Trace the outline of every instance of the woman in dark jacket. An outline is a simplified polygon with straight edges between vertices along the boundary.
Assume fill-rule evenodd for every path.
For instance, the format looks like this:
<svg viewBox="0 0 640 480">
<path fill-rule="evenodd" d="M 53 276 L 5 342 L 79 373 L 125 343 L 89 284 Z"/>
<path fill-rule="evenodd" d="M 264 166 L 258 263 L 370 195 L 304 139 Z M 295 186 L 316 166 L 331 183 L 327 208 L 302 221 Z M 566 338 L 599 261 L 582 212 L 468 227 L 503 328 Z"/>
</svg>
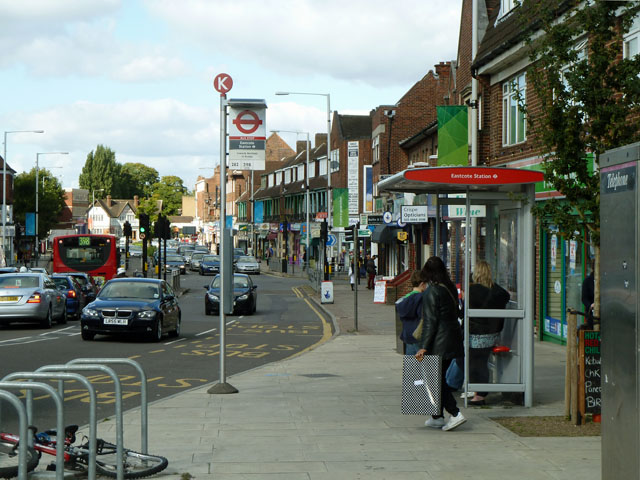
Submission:
<svg viewBox="0 0 640 480">
<path fill-rule="evenodd" d="M 469 318 L 470 345 L 469 351 L 470 383 L 489 383 L 488 359 L 493 347 L 496 343 L 504 323 L 504 318 Z M 510 299 L 510 294 L 497 284 L 493 282 L 491 268 L 486 261 L 481 260 L 476 263 L 473 274 L 473 282 L 469 287 L 468 301 L 470 309 L 504 309 Z M 487 392 L 476 392 L 475 396 L 468 402 L 472 405 L 484 405 Z"/>
<path fill-rule="evenodd" d="M 421 270 L 417 270 L 412 273 L 410 280 L 413 290 L 396 302 L 395 306 L 397 314 L 402 324 L 402 330 L 400 337 L 404 344 L 404 351 L 405 355 L 415 355 L 419 348 L 418 339 L 414 338 L 413 334 L 419 324 L 422 314 L 422 294 L 426 287 L 426 283 L 423 278 L 423 274 Z"/>
<path fill-rule="evenodd" d="M 440 414 L 428 419 L 424 424 L 429 427 L 440 428 L 446 431 L 454 429 L 467 420 L 458 409 L 453 393 L 453 389 L 446 384 L 446 373 L 450 364 L 455 358 L 464 356 L 463 338 L 461 329 L 458 321 L 459 309 L 457 290 L 450 278 L 443 262 L 440 257 L 429 257 L 422 270 L 428 287 L 423 294 L 422 305 L 423 326 L 422 335 L 419 342 L 420 348 L 414 357 L 421 362 L 425 354 L 442 356 L 441 388 L 442 406 L 451 416 L 446 423 L 444 419 L 442 408 Z"/>
</svg>

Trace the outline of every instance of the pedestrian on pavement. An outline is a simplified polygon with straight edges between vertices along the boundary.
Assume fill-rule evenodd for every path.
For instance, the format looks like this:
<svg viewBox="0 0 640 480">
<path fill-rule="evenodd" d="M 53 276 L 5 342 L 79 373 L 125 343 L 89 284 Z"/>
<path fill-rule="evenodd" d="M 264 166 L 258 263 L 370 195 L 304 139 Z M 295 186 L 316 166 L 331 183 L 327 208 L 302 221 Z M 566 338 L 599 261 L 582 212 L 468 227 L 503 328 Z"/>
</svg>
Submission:
<svg viewBox="0 0 640 480">
<path fill-rule="evenodd" d="M 355 273 L 353 260 L 350 264 L 349 270 L 348 275 L 349 273 L 349 279 L 352 292 L 353 290 L 354 292 L 355 278 Z"/>
<path fill-rule="evenodd" d="M 416 270 L 411 274 L 410 282 L 413 288 L 412 291 L 397 301 L 395 305 L 395 309 L 402 324 L 402 330 L 399 338 L 404 342 L 404 351 L 405 355 L 415 355 L 418 351 L 419 344 L 418 339 L 414 338 L 413 333 L 417 328 L 421 318 L 422 312 L 422 294 L 426 288 L 426 280 L 422 270 Z"/>
<path fill-rule="evenodd" d="M 374 259 L 369 254 L 366 257 L 365 267 L 368 278 L 367 289 L 373 289 L 375 285 L 376 267 Z"/>
<path fill-rule="evenodd" d="M 446 382 L 446 373 L 451 362 L 456 358 L 464 356 L 463 337 L 458 319 L 459 315 L 459 303 L 457 299 L 457 290 L 450 278 L 441 257 L 432 256 L 426 262 L 422 270 L 428 286 L 422 295 L 422 317 L 423 323 L 422 334 L 419 340 L 419 349 L 415 355 L 417 361 L 422 361 L 425 354 L 440 356 L 442 360 L 441 385 L 441 396 L 442 402 L 440 413 L 427 420 L 424 425 L 433 428 L 440 428 L 445 431 L 453 430 L 467 421 L 458 408 L 453 394 L 453 390 Z M 446 423 L 443 414 L 443 408 L 451 415 Z"/>
<path fill-rule="evenodd" d="M 469 380 L 473 383 L 489 383 L 488 359 L 491 352 L 497 341 L 504 324 L 504 318 L 469 318 Z M 507 291 L 492 280 L 491 266 L 485 260 L 478 260 L 475 266 L 472 277 L 473 282 L 469 286 L 467 300 L 470 309 L 504 309 L 511 298 Z M 475 396 L 470 400 L 469 404 L 479 406 L 484 405 L 487 392 L 476 392 Z"/>
</svg>

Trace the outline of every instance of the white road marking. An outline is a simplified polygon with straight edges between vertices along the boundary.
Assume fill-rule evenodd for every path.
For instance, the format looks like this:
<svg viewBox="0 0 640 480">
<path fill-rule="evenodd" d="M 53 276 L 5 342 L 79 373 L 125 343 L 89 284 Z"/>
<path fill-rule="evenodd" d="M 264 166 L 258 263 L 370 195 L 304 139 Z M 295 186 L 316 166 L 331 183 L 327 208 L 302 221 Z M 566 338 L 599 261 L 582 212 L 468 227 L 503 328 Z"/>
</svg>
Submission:
<svg viewBox="0 0 640 480">
<path fill-rule="evenodd" d="M 199 336 L 204 335 L 208 333 L 213 332 L 217 330 L 217 328 L 214 328 L 203 332 L 201 332 L 195 335 L 195 336 Z"/>
<path fill-rule="evenodd" d="M 164 345 L 170 345 L 181 341 L 185 341 L 187 339 L 183 338 L 178 338 L 178 339 L 168 342 L 164 343 Z"/>
</svg>

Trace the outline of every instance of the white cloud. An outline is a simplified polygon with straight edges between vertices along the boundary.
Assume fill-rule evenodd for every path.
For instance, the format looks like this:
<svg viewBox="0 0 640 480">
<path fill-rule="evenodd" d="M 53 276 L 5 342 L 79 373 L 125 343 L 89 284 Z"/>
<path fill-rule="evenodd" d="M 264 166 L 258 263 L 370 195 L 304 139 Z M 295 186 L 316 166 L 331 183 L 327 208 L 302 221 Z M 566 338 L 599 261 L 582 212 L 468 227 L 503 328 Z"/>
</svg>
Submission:
<svg viewBox="0 0 640 480">
<path fill-rule="evenodd" d="M 190 68 L 168 47 L 153 45 L 142 42 L 135 43 L 122 41 L 117 38 L 115 14 L 120 6 L 120 1 L 106 0 L 88 2 L 83 0 L 61 2 L 43 1 L 14 2 L 10 5 L 0 0 L 0 16 L 4 12 L 7 16 L 0 23 L 0 27 L 7 23 L 5 30 L 0 29 L 0 43 L 4 46 L 0 53 L 0 66 L 23 65 L 30 72 L 40 77 L 81 75 L 94 77 L 101 76 L 124 82 L 156 81 L 186 75 Z M 39 3 L 46 3 L 49 7 L 35 13 L 31 11 Z M 95 3 L 96 9 L 87 8 Z"/>
<path fill-rule="evenodd" d="M 206 49 L 238 56 L 256 62 L 271 70 L 295 75 L 324 74 L 339 79 L 360 81 L 371 85 L 406 84 L 407 79 L 419 78 L 433 65 L 442 60 L 454 59 L 456 55 L 461 0 L 408 0 L 398 3 L 385 0 L 328 0 L 321 2 L 310 0 L 290 0 L 275 2 L 266 2 L 259 0 L 185 0 L 178 2 L 171 0 L 146 0 L 147 8 L 176 29 L 178 36 L 195 39 Z"/>
</svg>

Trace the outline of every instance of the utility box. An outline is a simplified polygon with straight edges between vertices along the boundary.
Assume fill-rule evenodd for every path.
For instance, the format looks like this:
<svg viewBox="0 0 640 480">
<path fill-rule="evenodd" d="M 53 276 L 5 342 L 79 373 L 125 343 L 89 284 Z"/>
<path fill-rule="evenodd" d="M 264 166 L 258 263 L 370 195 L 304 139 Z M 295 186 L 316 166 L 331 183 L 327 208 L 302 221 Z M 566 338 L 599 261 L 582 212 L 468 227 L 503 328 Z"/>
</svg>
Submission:
<svg viewBox="0 0 640 480">
<path fill-rule="evenodd" d="M 334 303 L 333 285 L 333 281 L 323 281 L 321 284 L 321 303 Z"/>
<path fill-rule="evenodd" d="M 639 274 L 638 241 L 640 190 L 637 183 L 640 160 L 640 142 L 606 152 L 600 159 L 600 208 L 601 230 L 600 261 L 601 336 L 602 434 L 602 480 L 640 478 L 640 455 L 639 381 L 640 371 L 639 358 L 640 338 L 638 324 L 638 294 Z"/>
</svg>

